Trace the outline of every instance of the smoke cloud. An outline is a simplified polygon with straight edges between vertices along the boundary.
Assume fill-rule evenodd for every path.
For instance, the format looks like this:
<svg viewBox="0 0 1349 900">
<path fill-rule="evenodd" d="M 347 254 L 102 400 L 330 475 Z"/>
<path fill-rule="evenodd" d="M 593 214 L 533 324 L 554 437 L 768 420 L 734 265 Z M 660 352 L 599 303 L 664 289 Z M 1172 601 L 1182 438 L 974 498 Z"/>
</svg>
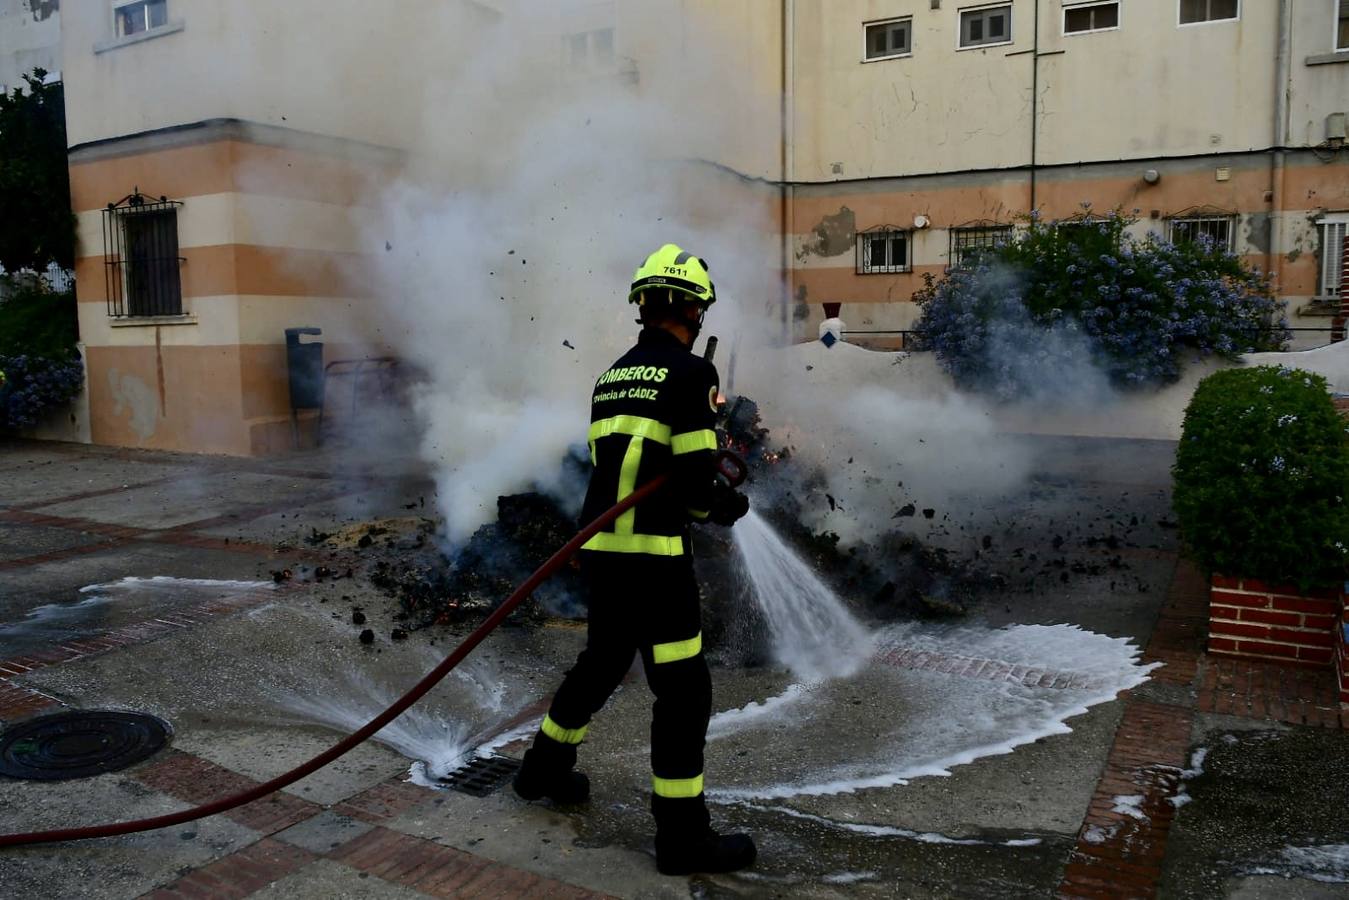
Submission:
<svg viewBox="0 0 1349 900">
<path fill-rule="evenodd" d="M 776 299 L 774 189 L 718 162 L 737 158 L 748 167 L 775 146 L 776 132 L 755 129 L 756 122 L 774 122 L 776 95 L 755 92 L 751 79 L 731 76 L 738 56 L 706 37 L 670 52 L 617 61 L 598 74 L 559 73 L 554 56 L 537 52 L 562 40 L 555 23 L 509 14 L 480 34 L 482 40 L 452 78 L 426 85 L 424 114 L 403 179 L 368 199 L 360 222 L 365 245 L 376 249 L 377 280 L 386 299 L 378 307 L 377 336 L 415 363 L 427 376 L 414 395 L 422 455 L 433 465 L 450 544 L 455 545 L 496 515 L 496 496 L 528 489 L 546 490 L 578 506 L 578 486 L 563 476 L 562 458 L 578 443 L 584 444 L 591 385 L 599 372 L 630 346 L 637 329 L 625 293 L 633 271 L 650 251 L 672 241 L 708 258 L 721 300 L 709 317 L 708 332 L 733 337 L 726 328 L 768 328 Z M 669 3 L 624 3 L 620 39 L 660 20 Z"/>
</svg>

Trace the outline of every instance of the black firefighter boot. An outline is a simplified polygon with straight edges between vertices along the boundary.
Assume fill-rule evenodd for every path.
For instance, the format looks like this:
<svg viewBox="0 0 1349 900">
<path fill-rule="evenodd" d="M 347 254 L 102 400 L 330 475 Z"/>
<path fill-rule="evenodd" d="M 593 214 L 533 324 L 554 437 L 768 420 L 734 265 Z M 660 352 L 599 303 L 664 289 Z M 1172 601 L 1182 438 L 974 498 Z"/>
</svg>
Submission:
<svg viewBox="0 0 1349 900">
<path fill-rule="evenodd" d="M 533 801 L 546 797 L 558 804 L 578 804 L 588 801 L 590 791 L 589 778 L 584 774 L 573 770 L 577 754 L 576 745 L 561 743 L 539 732 L 531 748 L 526 752 L 520 769 L 513 782 L 514 792 L 524 800 Z"/>
<path fill-rule="evenodd" d="M 713 874 L 736 871 L 752 865 L 758 852 L 753 840 L 748 834 L 740 833 L 722 835 L 712 829 L 704 798 L 700 797 L 675 799 L 653 796 L 652 809 L 657 827 L 655 842 L 658 870 L 665 875 Z"/>
</svg>

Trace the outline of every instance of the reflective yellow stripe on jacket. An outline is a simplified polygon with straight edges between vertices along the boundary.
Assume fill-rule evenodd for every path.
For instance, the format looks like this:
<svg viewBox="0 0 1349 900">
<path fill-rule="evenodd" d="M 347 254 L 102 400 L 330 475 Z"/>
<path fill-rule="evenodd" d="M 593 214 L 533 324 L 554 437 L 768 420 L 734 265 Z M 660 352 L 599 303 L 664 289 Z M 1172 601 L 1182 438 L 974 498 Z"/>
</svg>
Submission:
<svg viewBox="0 0 1349 900">
<path fill-rule="evenodd" d="M 670 426 L 650 418 L 628 415 L 620 415 L 592 422 L 588 435 L 593 463 L 595 459 L 595 441 L 614 434 L 630 437 L 620 469 L 616 503 L 630 496 L 636 488 L 644 442 L 648 440 L 663 445 L 679 442 L 673 452 L 680 453 L 701 449 L 710 435 L 711 445 L 715 449 L 715 434 L 709 430 L 687 433 L 672 437 Z M 602 552 L 635 553 L 673 557 L 685 555 L 681 536 L 649 535 L 635 533 L 636 508 L 627 511 L 616 519 L 611 532 L 602 532 L 595 535 L 583 545 L 582 549 Z"/>
<path fill-rule="evenodd" d="M 711 429 L 700 430 L 673 435 L 671 442 L 673 454 L 678 455 L 704 450 L 717 450 L 717 444 L 715 432 Z"/>
</svg>

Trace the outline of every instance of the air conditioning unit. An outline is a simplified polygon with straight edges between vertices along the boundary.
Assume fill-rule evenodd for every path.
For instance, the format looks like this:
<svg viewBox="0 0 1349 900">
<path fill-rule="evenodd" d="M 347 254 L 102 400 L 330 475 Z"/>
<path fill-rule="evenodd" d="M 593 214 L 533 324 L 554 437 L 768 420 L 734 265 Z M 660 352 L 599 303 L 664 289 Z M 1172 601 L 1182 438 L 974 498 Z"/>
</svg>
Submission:
<svg viewBox="0 0 1349 900">
<path fill-rule="evenodd" d="M 1326 122 L 1326 138 L 1328 142 L 1339 144 L 1345 143 L 1346 137 L 1346 115 L 1343 111 L 1327 115 Z"/>
</svg>

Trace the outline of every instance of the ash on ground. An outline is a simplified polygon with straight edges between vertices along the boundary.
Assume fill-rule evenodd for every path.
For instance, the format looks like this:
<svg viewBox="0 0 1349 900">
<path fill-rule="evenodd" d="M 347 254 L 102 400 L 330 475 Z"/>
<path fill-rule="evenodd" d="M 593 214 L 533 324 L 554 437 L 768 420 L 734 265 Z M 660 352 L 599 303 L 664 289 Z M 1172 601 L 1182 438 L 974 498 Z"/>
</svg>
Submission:
<svg viewBox="0 0 1349 900">
<path fill-rule="evenodd" d="M 372 583 L 398 602 L 410 628 L 475 623 L 503 601 L 577 531 L 575 522 L 551 499 L 537 492 L 498 497 L 498 521 L 480 528 L 452 559 L 430 542 L 421 552 L 405 552 L 375 561 L 369 572 Z M 531 600 L 520 606 L 507 621 L 518 623 L 538 623 L 547 618 L 585 618 L 584 593 L 574 559 L 535 591 Z"/>
<path fill-rule="evenodd" d="M 877 621 L 962 616 L 995 599 L 1000 603 L 1011 593 L 1030 593 L 1079 575 L 1109 579 L 1109 590 L 1140 591 L 1125 574 L 1130 566 L 1120 556 L 1138 519 L 1103 507 L 1098 521 L 1047 521 L 1063 534 L 1040 535 L 1024 517 L 988 533 L 974 532 L 973 511 L 901 508 L 891 529 L 866 542 L 844 547 L 836 533 L 813 530 L 805 513 L 826 503 L 835 509 L 823 472 L 802 462 L 790 447 L 775 446 L 752 400 L 741 397 L 729 402 L 719 425 L 720 443 L 742 455 L 750 471 L 748 489 L 756 508 L 861 618 Z M 479 529 L 458 553 L 447 557 L 434 538 L 436 523 L 420 517 L 392 530 L 386 522 L 347 535 L 365 554 L 370 581 L 399 604 L 398 619 L 410 628 L 473 626 L 574 535 L 579 525 L 555 499 L 538 492 L 498 497 L 498 521 Z M 767 629 L 738 560 L 730 530 L 711 526 L 692 529 L 702 598 L 704 643 L 715 661 L 751 666 L 769 660 Z M 545 583 L 507 621 L 518 624 L 537 624 L 549 618 L 584 619 L 586 602 L 583 582 L 575 559 Z M 908 528 L 910 521 L 932 523 L 922 539 Z M 1029 498 L 1054 487 L 1032 479 Z M 563 466 L 590 465 L 571 454 Z M 576 483 L 583 485 L 589 473 L 578 470 Z"/>
</svg>

